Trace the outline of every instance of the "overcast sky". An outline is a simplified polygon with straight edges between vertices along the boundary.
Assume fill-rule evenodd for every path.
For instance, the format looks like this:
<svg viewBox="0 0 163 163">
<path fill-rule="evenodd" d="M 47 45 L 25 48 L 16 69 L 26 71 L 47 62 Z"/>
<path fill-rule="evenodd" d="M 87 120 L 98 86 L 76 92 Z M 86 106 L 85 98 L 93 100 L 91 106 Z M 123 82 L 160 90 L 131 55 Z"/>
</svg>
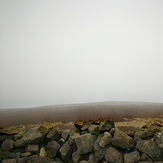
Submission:
<svg viewBox="0 0 163 163">
<path fill-rule="evenodd" d="M 59 104 L 88 102 L 101 101 L 130 101 L 163 102 L 163 0 L 0 0 L 0 108 L 25 107 Z"/>
</svg>

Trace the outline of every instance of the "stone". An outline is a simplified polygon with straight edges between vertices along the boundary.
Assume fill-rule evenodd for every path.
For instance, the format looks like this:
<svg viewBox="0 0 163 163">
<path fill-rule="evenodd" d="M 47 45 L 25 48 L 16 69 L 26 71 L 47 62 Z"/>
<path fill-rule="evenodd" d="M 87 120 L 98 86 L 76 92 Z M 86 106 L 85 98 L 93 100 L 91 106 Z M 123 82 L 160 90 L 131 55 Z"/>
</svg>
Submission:
<svg viewBox="0 0 163 163">
<path fill-rule="evenodd" d="M 45 134 L 49 133 L 50 129 L 52 129 L 53 126 L 49 123 L 45 121 L 42 123 L 41 124 L 38 130 L 39 131 L 44 134 Z"/>
<path fill-rule="evenodd" d="M 57 155 L 58 149 L 59 151 L 60 146 L 57 142 L 52 140 L 53 141 L 48 142 L 47 147 L 47 153 L 48 157 L 53 158 Z"/>
<path fill-rule="evenodd" d="M 56 157 L 55 159 L 55 163 L 64 163 L 60 158 Z"/>
<path fill-rule="evenodd" d="M 95 135 L 99 135 L 99 125 L 90 125 L 88 129 L 88 130 L 90 133 Z"/>
<path fill-rule="evenodd" d="M 68 141 L 67 140 L 69 136 L 70 131 L 69 130 L 65 130 L 63 131 L 62 131 L 61 135 L 64 141 Z"/>
<path fill-rule="evenodd" d="M 140 140 L 139 142 L 138 140 L 136 147 L 139 151 L 148 155 L 151 159 L 155 161 L 159 161 L 162 160 L 162 151 L 157 145 L 155 141 L 151 140 Z"/>
<path fill-rule="evenodd" d="M 39 145 L 27 145 L 26 150 L 27 151 L 33 153 L 38 153 L 39 151 Z"/>
<path fill-rule="evenodd" d="M 99 161 L 100 160 L 96 157 L 94 152 L 92 152 L 89 156 L 88 162 L 91 163 L 98 163 Z"/>
<path fill-rule="evenodd" d="M 72 153 L 72 159 L 74 163 L 78 163 L 79 162 L 83 159 L 82 155 L 78 154 L 78 152 L 76 151 Z"/>
<path fill-rule="evenodd" d="M 84 160 L 83 160 L 78 163 L 88 163 L 88 161 Z"/>
<path fill-rule="evenodd" d="M 114 122 L 111 120 L 104 120 L 102 121 L 101 122 L 99 127 L 99 131 L 105 132 L 106 131 L 110 131 L 110 129 L 115 127 Z"/>
<path fill-rule="evenodd" d="M 133 151 L 135 152 L 125 153 L 124 156 L 124 163 L 138 163 L 140 160 L 140 155 L 138 151 Z"/>
<path fill-rule="evenodd" d="M 67 144 L 69 143 L 64 143 L 66 144 L 62 144 L 64 145 L 59 149 L 61 157 L 63 161 L 68 162 L 68 161 L 70 158 L 72 154 L 72 147 Z"/>
<path fill-rule="evenodd" d="M 135 146 L 135 143 L 133 139 L 124 132 L 117 128 L 116 127 L 114 135 L 111 142 L 112 142 L 112 144 L 116 147 L 123 149 L 129 150 Z"/>
<path fill-rule="evenodd" d="M 109 147 L 106 151 L 105 158 L 108 162 L 113 163 L 123 163 L 123 156 L 122 155 L 119 151 L 112 147 Z"/>
<path fill-rule="evenodd" d="M 47 157 L 41 157 L 37 155 L 31 155 L 33 156 L 21 158 L 17 159 L 17 163 L 59 163 L 54 161 L 54 160 Z"/>
<path fill-rule="evenodd" d="M 97 161 L 98 159 L 98 161 L 102 159 L 103 158 L 104 158 L 106 151 L 108 147 L 102 148 L 104 147 L 100 147 L 98 142 L 97 139 L 94 143 L 94 154 L 96 158 Z"/>
<path fill-rule="evenodd" d="M 93 135 L 89 133 L 87 133 L 85 134 L 80 136 L 75 139 L 76 147 L 77 145 L 77 150 L 78 154 L 85 154 L 93 151 L 93 145 L 95 140 L 97 136 Z"/>
<path fill-rule="evenodd" d="M 21 157 L 27 157 L 31 155 L 31 152 L 24 152 L 26 153 L 21 153 Z"/>
<path fill-rule="evenodd" d="M 108 132 L 104 132 L 104 133 L 99 142 L 99 146 L 104 148 L 106 146 L 109 144 L 110 144 L 112 137 L 112 135 Z"/>
<path fill-rule="evenodd" d="M 147 161 L 152 162 L 152 160 L 147 154 L 143 153 L 141 156 L 140 160 L 143 161 Z"/>
<path fill-rule="evenodd" d="M 16 159 L 3 159 L 1 163 L 16 163 Z"/>
<path fill-rule="evenodd" d="M 9 151 L 13 148 L 14 142 L 12 139 L 5 139 L 5 140 L 2 144 L 2 150 L 5 151 Z"/>
<path fill-rule="evenodd" d="M 162 131 L 155 134 L 154 137 L 157 144 L 159 148 L 163 149 L 163 129 Z"/>
<path fill-rule="evenodd" d="M 15 141 L 14 146 L 16 147 L 20 147 L 25 146 L 29 144 L 33 144 L 37 143 L 42 142 L 42 141 L 44 137 L 44 136 L 41 132 L 32 130 L 33 131 L 29 131 L 24 134 L 23 137 Z"/>
<path fill-rule="evenodd" d="M 52 128 L 46 137 L 51 140 L 58 141 L 59 141 L 59 140 L 61 137 L 61 131 L 60 133 L 59 129 L 53 128 L 53 130 Z"/>
<path fill-rule="evenodd" d="M 0 151 L 0 158 L 4 159 L 9 158 L 16 158 L 17 154 L 16 156 L 16 153 L 7 151 Z"/>
<path fill-rule="evenodd" d="M 46 149 L 43 147 L 40 148 L 39 156 L 42 157 L 46 157 L 47 155 Z"/>
</svg>

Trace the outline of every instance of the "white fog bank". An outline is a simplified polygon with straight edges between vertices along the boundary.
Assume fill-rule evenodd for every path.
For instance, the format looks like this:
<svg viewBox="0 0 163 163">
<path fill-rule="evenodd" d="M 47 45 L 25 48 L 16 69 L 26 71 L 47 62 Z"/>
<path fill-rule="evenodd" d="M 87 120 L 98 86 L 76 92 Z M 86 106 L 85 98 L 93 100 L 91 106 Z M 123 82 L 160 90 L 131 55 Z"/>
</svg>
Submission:
<svg viewBox="0 0 163 163">
<path fill-rule="evenodd" d="M 163 103 L 163 0 L 155 0 L 96 0 L 44 0 L 0 0 L 0 108 L 32 107 L 46 105 L 95 102 L 100 101 L 133 101 L 156 102 Z"/>
</svg>

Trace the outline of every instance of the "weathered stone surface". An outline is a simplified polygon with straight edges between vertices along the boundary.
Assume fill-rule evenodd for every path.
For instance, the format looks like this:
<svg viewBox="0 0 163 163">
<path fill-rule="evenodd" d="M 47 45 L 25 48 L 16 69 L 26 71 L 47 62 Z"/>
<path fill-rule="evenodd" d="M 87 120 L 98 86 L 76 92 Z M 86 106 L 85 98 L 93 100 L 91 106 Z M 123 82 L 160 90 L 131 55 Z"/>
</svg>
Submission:
<svg viewBox="0 0 163 163">
<path fill-rule="evenodd" d="M 8 158 L 16 158 L 17 154 L 16 156 L 16 153 L 7 151 L 0 151 L 0 158 L 4 159 L 3 158 L 5 159 Z"/>
<path fill-rule="evenodd" d="M 42 141 L 44 136 L 41 132 L 32 130 L 33 131 L 29 131 L 24 134 L 23 137 L 15 141 L 14 145 L 15 147 L 19 147 L 27 145 L 32 143 L 32 144 L 41 142 Z"/>
<path fill-rule="evenodd" d="M 16 163 L 16 159 L 3 159 L 1 163 Z"/>
<path fill-rule="evenodd" d="M 27 144 L 26 151 L 33 153 L 38 153 L 39 151 L 39 145 L 35 145 L 37 144 L 33 145 L 28 145 Z"/>
<path fill-rule="evenodd" d="M 33 155 L 29 157 L 19 158 L 17 161 L 17 163 L 56 163 L 54 160 L 47 157 L 41 157 L 37 155 Z"/>
<path fill-rule="evenodd" d="M 67 144 L 69 143 L 67 143 L 63 144 L 64 145 L 60 148 L 59 152 L 60 150 L 60 154 L 63 161 L 67 162 L 71 157 L 73 150 L 72 152 L 72 147 Z"/>
<path fill-rule="evenodd" d="M 78 163 L 88 163 L 88 161 L 84 160 L 83 160 Z"/>
<path fill-rule="evenodd" d="M 118 147 L 122 149 L 126 149 L 129 150 L 134 147 L 135 143 L 133 139 L 124 132 L 116 128 L 115 131 L 114 135 L 111 142 L 112 142 L 112 144 L 116 147 Z"/>
<path fill-rule="evenodd" d="M 70 132 L 69 130 L 64 130 L 63 132 L 62 130 L 61 137 L 62 137 L 64 141 L 68 141 L 67 140 L 69 136 Z"/>
<path fill-rule="evenodd" d="M 92 134 L 99 135 L 99 125 L 90 125 L 88 129 L 88 131 Z"/>
<path fill-rule="evenodd" d="M 104 133 L 99 142 L 99 146 L 104 148 L 106 146 L 109 144 L 110 144 L 112 137 L 110 133 L 108 132 L 104 132 Z"/>
<path fill-rule="evenodd" d="M 155 141 L 151 140 L 141 140 L 137 142 L 136 148 L 141 152 L 146 154 L 155 161 L 159 161 L 163 160 L 162 154 L 162 150 L 158 147 Z"/>
<path fill-rule="evenodd" d="M 99 127 L 99 131 L 104 131 L 102 132 L 106 131 L 109 131 L 110 129 L 115 127 L 114 122 L 111 120 L 105 120 L 101 122 Z"/>
<path fill-rule="evenodd" d="M 72 153 L 72 159 L 74 163 L 77 163 L 81 161 L 82 159 L 83 161 L 83 159 L 82 155 L 78 154 L 78 152 L 76 151 Z"/>
<path fill-rule="evenodd" d="M 21 153 L 21 157 L 27 157 L 31 155 L 31 152 L 24 152 L 26 153 Z"/>
<path fill-rule="evenodd" d="M 59 140 L 61 137 L 61 131 L 60 133 L 59 129 L 53 128 L 53 130 L 52 128 L 46 137 L 51 140 L 58 141 L 59 141 Z"/>
<path fill-rule="evenodd" d="M 156 133 L 154 137 L 157 144 L 159 148 L 163 149 L 163 130 L 160 132 Z"/>
<path fill-rule="evenodd" d="M 152 160 L 147 154 L 143 153 L 141 156 L 140 160 L 143 161 L 147 161 L 152 162 Z"/>
<path fill-rule="evenodd" d="M 53 141 L 50 141 L 47 145 L 47 153 L 48 157 L 53 158 L 57 155 L 58 149 L 59 151 L 60 146 L 57 142 L 52 140 Z"/>
<path fill-rule="evenodd" d="M 9 151 L 13 148 L 14 142 L 12 139 L 5 139 L 5 140 L 2 144 L 2 150 L 5 151 Z"/>
<path fill-rule="evenodd" d="M 138 163 L 140 160 L 140 155 L 138 151 L 133 151 L 135 152 L 125 153 L 124 156 L 124 163 Z"/>
<path fill-rule="evenodd" d="M 77 148 L 78 154 L 85 154 L 93 151 L 93 145 L 96 138 L 96 136 L 89 133 L 82 135 L 76 138 L 75 141 Z"/>
<path fill-rule="evenodd" d="M 91 163 L 99 163 L 99 159 L 96 157 L 94 152 L 92 152 L 89 156 L 88 162 Z"/>
<path fill-rule="evenodd" d="M 43 147 L 41 147 L 39 155 L 41 157 L 46 157 L 47 155 L 46 149 Z"/>
<path fill-rule="evenodd" d="M 106 151 L 105 158 L 108 162 L 113 163 L 123 163 L 123 156 L 122 155 L 119 151 L 112 147 L 109 147 Z"/>
</svg>

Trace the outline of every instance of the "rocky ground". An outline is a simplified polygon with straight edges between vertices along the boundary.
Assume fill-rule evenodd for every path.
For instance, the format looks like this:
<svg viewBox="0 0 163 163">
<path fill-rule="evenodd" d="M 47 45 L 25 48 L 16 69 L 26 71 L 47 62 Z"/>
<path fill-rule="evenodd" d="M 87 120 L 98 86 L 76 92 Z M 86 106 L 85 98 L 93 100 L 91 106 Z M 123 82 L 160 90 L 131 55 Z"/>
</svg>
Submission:
<svg viewBox="0 0 163 163">
<path fill-rule="evenodd" d="M 78 120 L 80 121 L 66 123 L 58 122 L 51 123 L 49 122 L 45 122 L 37 124 L 22 125 L 18 126 L 6 127 L 0 126 L 0 161 L 3 163 L 153 163 L 151 162 L 159 163 L 163 163 L 163 122 L 162 118 L 154 119 L 140 119 L 126 119 L 122 122 L 114 122 L 109 119 L 101 119 L 86 121 Z"/>
</svg>

